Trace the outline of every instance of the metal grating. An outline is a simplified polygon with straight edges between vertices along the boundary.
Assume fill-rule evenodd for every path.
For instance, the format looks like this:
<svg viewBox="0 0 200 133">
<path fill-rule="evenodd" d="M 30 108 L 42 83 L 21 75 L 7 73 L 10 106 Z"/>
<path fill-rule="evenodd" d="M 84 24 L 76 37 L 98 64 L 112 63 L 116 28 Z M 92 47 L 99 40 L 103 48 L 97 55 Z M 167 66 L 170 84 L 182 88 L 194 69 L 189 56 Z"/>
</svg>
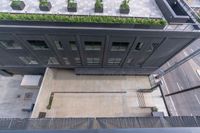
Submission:
<svg viewBox="0 0 200 133">
<path fill-rule="evenodd" d="M 45 129 L 96 129 L 101 129 L 122 128 L 152 128 L 173 127 L 199 127 L 200 125 L 200 117 L 184 116 L 182 117 L 130 117 L 110 118 L 52 118 L 32 119 L 27 119 L 29 118 L 23 119 L 0 119 L 0 130 L 31 130 L 38 129 L 36 130 Z"/>
</svg>

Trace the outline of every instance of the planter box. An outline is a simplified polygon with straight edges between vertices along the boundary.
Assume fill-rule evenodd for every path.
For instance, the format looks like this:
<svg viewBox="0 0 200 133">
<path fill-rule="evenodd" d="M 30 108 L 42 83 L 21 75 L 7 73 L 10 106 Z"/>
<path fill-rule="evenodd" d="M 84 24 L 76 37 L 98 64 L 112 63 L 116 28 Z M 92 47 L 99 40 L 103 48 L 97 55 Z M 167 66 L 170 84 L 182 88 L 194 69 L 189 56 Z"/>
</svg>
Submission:
<svg viewBox="0 0 200 133">
<path fill-rule="evenodd" d="M 23 1 L 19 1 L 20 4 L 18 5 L 13 5 L 13 1 L 11 4 L 12 5 L 10 5 L 13 10 L 23 10 L 25 6 L 25 3 Z"/>
<path fill-rule="evenodd" d="M 39 5 L 40 10 L 43 11 L 50 11 L 52 7 L 51 3 L 49 1 L 48 4 L 44 6 L 43 5 Z"/>
<path fill-rule="evenodd" d="M 103 13 L 103 7 L 101 8 L 95 8 L 95 13 Z"/>
<path fill-rule="evenodd" d="M 120 8 L 120 13 L 123 14 L 129 14 L 130 10 L 131 9 L 124 9 Z"/>
<path fill-rule="evenodd" d="M 67 6 L 69 7 L 67 7 L 69 13 L 70 12 L 77 12 L 77 3 L 72 3 L 75 5 L 72 7 Z"/>
<path fill-rule="evenodd" d="M 190 21 L 190 17 L 189 16 L 180 2 L 181 1 L 174 0 L 176 3 L 176 5 L 174 5 L 174 2 L 169 0 L 155 0 L 157 4 L 164 16 L 166 20 L 170 23 L 185 23 L 189 21 Z"/>
</svg>

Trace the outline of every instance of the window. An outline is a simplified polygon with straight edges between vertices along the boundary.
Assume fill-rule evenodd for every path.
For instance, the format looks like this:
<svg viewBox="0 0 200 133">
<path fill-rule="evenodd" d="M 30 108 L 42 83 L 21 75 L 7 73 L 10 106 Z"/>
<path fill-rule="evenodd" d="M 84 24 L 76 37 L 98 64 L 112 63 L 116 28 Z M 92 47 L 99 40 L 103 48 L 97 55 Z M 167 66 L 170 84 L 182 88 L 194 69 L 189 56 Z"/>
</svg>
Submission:
<svg viewBox="0 0 200 133">
<path fill-rule="evenodd" d="M 78 49 L 75 41 L 69 41 L 69 45 L 71 46 L 71 50 L 73 51 L 77 51 Z"/>
<path fill-rule="evenodd" d="M 63 46 L 61 42 L 59 41 L 54 41 L 55 45 L 58 50 L 63 50 Z"/>
<path fill-rule="evenodd" d="M 160 43 L 152 43 L 148 49 L 147 52 L 151 52 L 158 48 L 159 44 Z"/>
<path fill-rule="evenodd" d="M 64 62 L 66 65 L 70 65 L 72 63 L 70 63 L 68 58 L 67 57 L 63 57 Z"/>
<path fill-rule="evenodd" d="M 108 60 L 108 64 L 119 65 L 122 59 L 123 58 L 109 58 Z"/>
<path fill-rule="evenodd" d="M 100 64 L 100 59 L 98 58 L 87 58 L 87 63 L 91 65 L 94 64 L 95 65 L 96 64 Z"/>
<path fill-rule="evenodd" d="M 58 65 L 59 63 L 55 57 L 49 57 L 48 64 L 51 65 Z"/>
<path fill-rule="evenodd" d="M 129 64 L 133 62 L 133 58 L 128 58 L 127 63 Z"/>
<path fill-rule="evenodd" d="M 85 41 L 85 50 L 90 51 L 97 51 L 101 50 L 101 42 L 95 42 Z"/>
<path fill-rule="evenodd" d="M 0 40 L 0 45 L 1 45 L 7 49 L 22 49 L 22 47 L 18 44 L 16 43 L 12 40 Z"/>
<path fill-rule="evenodd" d="M 154 49 L 155 49 L 159 47 L 159 43 L 152 43 L 153 50 Z"/>
<path fill-rule="evenodd" d="M 47 43 L 46 45 L 45 41 L 39 40 L 28 40 L 28 41 L 33 49 L 36 50 L 47 50 L 48 48 Z"/>
<path fill-rule="evenodd" d="M 137 50 L 138 51 L 142 49 L 143 43 L 139 42 L 138 42 L 135 48 L 135 50 Z"/>
<path fill-rule="evenodd" d="M 81 65 L 81 61 L 79 57 L 77 57 L 76 56 L 75 61 L 77 65 Z"/>
<path fill-rule="evenodd" d="M 35 65 L 39 63 L 34 59 L 35 58 L 30 57 L 19 57 L 19 58 L 24 64 L 31 65 Z"/>
<path fill-rule="evenodd" d="M 129 43 L 127 42 L 113 42 L 112 45 L 111 51 L 126 51 L 128 47 Z"/>
</svg>

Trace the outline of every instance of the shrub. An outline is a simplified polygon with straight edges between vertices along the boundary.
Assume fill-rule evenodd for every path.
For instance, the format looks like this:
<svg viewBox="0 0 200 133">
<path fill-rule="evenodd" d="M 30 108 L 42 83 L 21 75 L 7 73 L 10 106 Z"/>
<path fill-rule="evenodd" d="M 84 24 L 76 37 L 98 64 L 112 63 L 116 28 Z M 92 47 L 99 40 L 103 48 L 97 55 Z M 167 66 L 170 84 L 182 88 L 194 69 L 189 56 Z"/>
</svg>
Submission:
<svg viewBox="0 0 200 133">
<path fill-rule="evenodd" d="M 96 0 L 95 4 L 95 8 L 98 9 L 104 8 L 103 7 L 102 0 Z"/>
<path fill-rule="evenodd" d="M 53 92 L 50 96 L 48 104 L 46 108 L 49 110 L 51 109 L 52 104 L 54 96 L 54 94 Z"/>
<path fill-rule="evenodd" d="M 76 4 L 74 0 L 67 0 L 68 4 L 68 8 L 76 8 Z"/>
<path fill-rule="evenodd" d="M 20 6 L 21 2 L 21 0 L 12 0 L 11 6 Z"/>
<path fill-rule="evenodd" d="M 130 0 L 123 0 L 121 5 L 120 6 L 121 9 L 129 9 L 129 4 Z"/>
<path fill-rule="evenodd" d="M 40 6 L 48 6 L 48 0 L 40 0 Z"/>
<path fill-rule="evenodd" d="M 103 16 L 72 16 L 56 15 L 50 14 L 52 15 L 44 14 L 18 14 L 4 13 L 0 13 L 0 21 L 4 20 L 19 21 L 39 21 L 54 22 L 58 22 L 77 23 L 96 23 L 115 24 L 136 24 L 155 25 L 166 25 L 166 21 L 162 19 L 158 19 L 140 18 L 133 18 L 121 17 Z"/>
</svg>

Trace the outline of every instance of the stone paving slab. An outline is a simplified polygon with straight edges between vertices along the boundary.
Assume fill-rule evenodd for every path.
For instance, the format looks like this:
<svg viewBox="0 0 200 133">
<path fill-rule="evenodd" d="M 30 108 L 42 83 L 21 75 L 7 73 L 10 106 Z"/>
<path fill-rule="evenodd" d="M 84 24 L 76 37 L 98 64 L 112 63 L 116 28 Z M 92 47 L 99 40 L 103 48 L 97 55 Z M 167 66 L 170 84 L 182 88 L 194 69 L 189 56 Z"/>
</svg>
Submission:
<svg viewBox="0 0 200 133">
<path fill-rule="evenodd" d="M 28 13 L 47 14 L 61 14 L 70 15 L 68 14 L 75 15 L 93 15 L 112 16 L 119 16 L 134 17 L 138 17 L 157 18 L 163 18 L 163 16 L 161 12 L 155 2 L 155 0 L 131 0 L 129 6 L 130 4 L 130 13 L 127 15 L 121 14 L 119 13 L 119 9 L 120 5 L 123 0 L 103 0 L 104 8 L 104 13 L 94 13 L 94 8 L 95 0 L 76 0 L 78 4 L 78 11 L 74 13 L 70 12 L 67 11 L 67 5 L 66 0 L 48 0 L 52 3 L 52 7 L 51 11 L 47 12 L 41 11 L 39 9 L 39 0 L 22 0 L 25 2 L 26 6 L 24 10 L 20 11 L 15 11 L 10 7 L 11 1 L 12 0 L 1 0 L 0 3 L 0 12 L 22 13 Z"/>
<path fill-rule="evenodd" d="M 0 118 L 26 118 L 30 117 L 31 113 L 32 112 L 23 112 L 22 109 L 27 108 L 28 108 L 35 102 L 39 89 L 30 89 L 22 88 L 20 85 L 20 84 L 22 80 L 22 76 L 20 75 L 15 75 L 12 77 L 8 77 L 0 76 L 0 114 Z M 2 125 L 1 122 L 0 125 Z"/>
</svg>

